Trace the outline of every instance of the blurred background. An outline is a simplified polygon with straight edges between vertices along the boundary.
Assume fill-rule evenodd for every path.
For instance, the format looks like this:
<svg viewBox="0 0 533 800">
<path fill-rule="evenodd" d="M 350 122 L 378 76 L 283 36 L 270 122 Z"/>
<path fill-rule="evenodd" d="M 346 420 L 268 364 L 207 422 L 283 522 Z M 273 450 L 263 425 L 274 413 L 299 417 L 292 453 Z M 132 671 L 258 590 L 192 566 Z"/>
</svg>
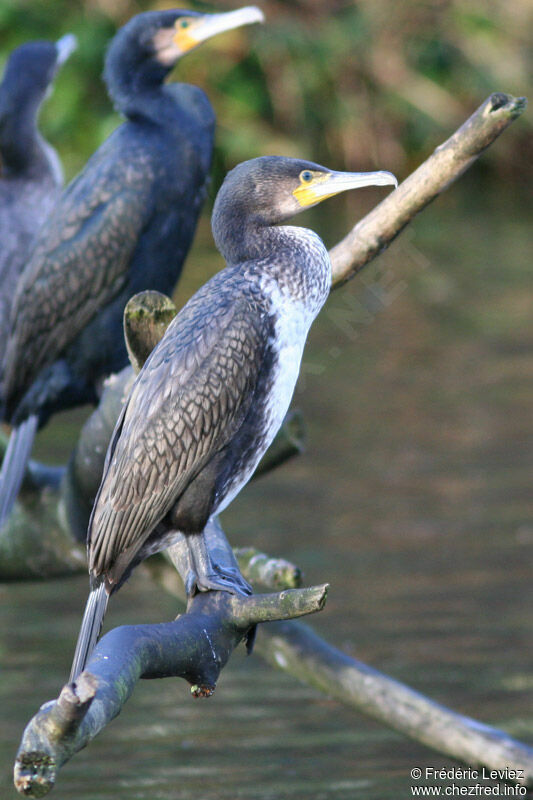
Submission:
<svg viewBox="0 0 533 800">
<path fill-rule="evenodd" d="M 331 582 L 328 607 L 310 623 L 332 643 L 441 702 L 524 739 L 533 741 L 531 617 L 533 525 L 531 404 L 533 400 L 533 292 L 531 265 L 532 114 L 525 112 L 456 184 L 419 216 L 386 253 L 331 298 L 312 330 L 294 403 L 305 413 L 308 430 L 307 454 L 248 487 L 224 515 L 223 524 L 234 545 L 252 544 L 300 564 L 308 583 Z M 533 6 L 525 0 L 453 0 L 265 1 L 266 24 L 221 35 L 183 59 L 171 77 L 204 87 L 215 109 L 219 123 L 211 192 L 176 297 L 180 303 L 223 264 L 211 241 L 209 218 L 213 198 L 226 171 L 239 161 L 263 154 L 299 155 L 341 170 L 388 169 L 403 180 L 494 91 L 525 95 L 531 87 Z M 411 768 L 448 762 L 242 654 L 236 654 L 209 703 L 193 703 L 183 682 L 163 681 L 141 684 L 120 719 L 63 770 L 56 798 L 289 799 L 408 798 Z M 76 33 L 80 46 L 63 68 L 41 115 L 41 131 L 58 150 L 69 181 L 119 122 L 101 80 L 104 51 L 115 30 L 137 12 L 173 4 L 122 0 L 0 0 L 0 67 L 12 48 L 27 40 Z M 0 784 L 11 797 L 11 766 L 24 724 L 42 702 L 56 695 L 67 674 L 86 594 L 86 577 L 50 583 L 1 586 Z M 384 196 L 385 189 L 367 189 L 338 197 L 298 218 L 332 245 Z M 174 602 L 138 573 L 112 602 L 106 625 L 172 618 Z M 40 434 L 36 455 L 44 460 L 66 461 L 83 415 L 65 414 Z M 196 10 L 227 10 L 239 3 L 183 3 Z"/>
</svg>

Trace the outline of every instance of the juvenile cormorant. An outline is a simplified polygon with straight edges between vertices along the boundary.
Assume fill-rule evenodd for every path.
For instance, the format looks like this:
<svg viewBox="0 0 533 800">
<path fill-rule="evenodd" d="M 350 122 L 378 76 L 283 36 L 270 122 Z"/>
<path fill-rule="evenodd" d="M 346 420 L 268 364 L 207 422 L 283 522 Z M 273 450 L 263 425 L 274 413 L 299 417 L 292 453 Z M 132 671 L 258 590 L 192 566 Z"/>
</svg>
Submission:
<svg viewBox="0 0 533 800">
<path fill-rule="evenodd" d="M 37 41 L 25 43 L 12 52 L 7 62 L 0 91 L 0 364 L 3 359 L 9 324 L 9 314 L 17 282 L 39 229 L 52 210 L 59 196 L 63 183 L 63 173 L 57 153 L 42 137 L 37 128 L 37 121 L 41 105 L 58 70 L 76 46 L 76 38 L 70 33 L 55 42 Z"/>
<path fill-rule="evenodd" d="M 131 19 L 114 38 L 107 55 L 104 75 L 111 99 L 126 119 L 89 161 L 82 173 L 67 187 L 42 231 L 19 283 L 12 313 L 1 395 L 4 405 L 4 419 L 14 426 L 0 476 L 0 526 L 9 513 L 18 491 L 36 431 L 53 412 L 89 402 L 96 403 L 102 378 L 125 367 L 127 358 L 122 331 L 122 312 L 129 296 L 145 289 L 156 289 L 166 294 L 172 293 L 194 233 L 197 219 L 204 197 L 211 162 L 215 117 L 205 93 L 197 87 L 176 83 L 163 85 L 164 78 L 183 54 L 216 33 L 264 19 L 256 7 L 220 14 L 204 14 L 180 10 L 146 12 Z"/>
<path fill-rule="evenodd" d="M 215 589 L 246 592 L 241 582 L 219 565 L 207 549 L 202 534 L 208 520 L 223 511 L 245 485 L 280 426 L 292 398 L 308 329 L 329 294 L 332 266 L 325 246 L 313 230 L 280 224 L 298 212 L 340 192 L 365 185 L 397 184 L 391 172 L 339 173 L 307 161 L 278 157 L 263 157 L 240 164 L 228 174 L 216 198 L 212 217 L 213 239 L 229 265 L 206 283 L 174 318 L 140 372 L 118 420 L 107 453 L 102 482 L 96 498 L 88 530 L 88 556 L 91 587 L 73 663 L 71 681 L 81 672 L 98 636 L 109 597 L 145 557 L 170 545 L 178 530 L 187 536 L 192 568 L 187 580 L 187 591 Z"/>
</svg>

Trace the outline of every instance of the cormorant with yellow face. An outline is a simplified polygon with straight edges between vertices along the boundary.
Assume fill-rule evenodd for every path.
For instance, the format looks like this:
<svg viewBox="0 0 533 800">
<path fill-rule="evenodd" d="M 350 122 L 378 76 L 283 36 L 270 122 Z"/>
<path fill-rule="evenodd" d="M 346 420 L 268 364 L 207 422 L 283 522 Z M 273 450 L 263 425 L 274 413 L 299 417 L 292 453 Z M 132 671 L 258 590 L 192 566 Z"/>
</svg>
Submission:
<svg viewBox="0 0 533 800">
<path fill-rule="evenodd" d="M 278 157 L 265 157 L 242 163 L 228 174 L 217 196 L 212 217 L 214 239 L 228 265 L 200 289 L 173 320 L 140 371 L 118 421 L 109 446 L 103 478 L 92 513 L 87 537 L 91 589 L 74 658 L 71 681 L 82 671 L 99 634 L 109 595 L 120 587 L 135 566 L 152 553 L 169 546 L 178 533 L 187 536 L 191 567 L 185 583 L 188 595 L 197 590 L 221 589 L 244 594 L 249 589 L 238 573 L 218 562 L 203 536 L 207 522 L 224 510 L 248 481 L 282 423 L 294 391 L 308 329 L 327 298 L 331 282 L 331 264 L 327 250 L 318 235 L 309 229 L 281 224 L 300 211 L 342 191 L 363 186 L 397 184 L 389 172 L 339 173 L 310 162 Z"/>
</svg>

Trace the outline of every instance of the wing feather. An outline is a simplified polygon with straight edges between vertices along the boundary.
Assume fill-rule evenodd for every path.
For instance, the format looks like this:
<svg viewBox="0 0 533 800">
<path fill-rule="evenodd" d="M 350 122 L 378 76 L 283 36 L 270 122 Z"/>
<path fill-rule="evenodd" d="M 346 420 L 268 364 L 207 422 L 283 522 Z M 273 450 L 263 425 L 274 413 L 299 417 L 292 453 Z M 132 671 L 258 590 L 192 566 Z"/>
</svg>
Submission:
<svg viewBox="0 0 533 800">
<path fill-rule="evenodd" d="M 135 545 L 139 547 L 170 510 L 190 483 L 218 452 L 227 445 L 242 423 L 250 405 L 269 342 L 269 327 L 265 322 L 267 311 L 264 300 L 245 287 L 235 268 L 227 268 L 202 288 L 173 321 L 138 376 L 115 432 L 89 527 L 89 564 L 94 575 L 101 575 L 109 570 L 122 551 Z"/>
<path fill-rule="evenodd" d="M 63 194 L 37 242 L 36 246 L 19 282 L 13 305 L 10 340 L 7 347 L 4 392 L 6 398 L 15 397 L 26 389 L 43 367 L 54 361 L 66 345 L 81 331 L 102 305 L 106 304 L 120 289 L 139 236 L 152 212 L 151 192 L 155 180 L 154 167 L 142 147 L 131 149 L 126 168 L 122 159 L 109 158 L 108 148 L 103 147 L 91 160 L 84 171 L 74 180 Z"/>
</svg>

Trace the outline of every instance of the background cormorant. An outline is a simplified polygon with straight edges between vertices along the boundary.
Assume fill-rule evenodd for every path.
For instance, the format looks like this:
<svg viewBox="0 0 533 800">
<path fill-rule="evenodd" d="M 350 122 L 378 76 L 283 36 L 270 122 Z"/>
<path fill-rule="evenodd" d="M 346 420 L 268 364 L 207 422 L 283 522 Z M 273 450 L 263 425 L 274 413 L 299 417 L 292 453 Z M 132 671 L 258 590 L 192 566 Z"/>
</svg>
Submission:
<svg viewBox="0 0 533 800">
<path fill-rule="evenodd" d="M 213 559 L 202 535 L 208 520 L 224 510 L 249 479 L 286 415 L 298 375 L 305 341 L 310 326 L 329 294 L 332 267 L 326 248 L 316 233 L 304 228 L 277 225 L 298 212 L 340 192 L 361 186 L 397 184 L 389 172 L 337 173 L 310 162 L 280 157 L 264 157 L 241 163 L 228 174 L 216 198 L 212 220 L 214 239 L 228 266 L 206 283 L 174 318 L 140 372 L 115 427 L 88 530 L 88 555 L 91 586 L 71 672 L 71 681 L 82 671 L 98 636 L 109 597 L 145 557 L 170 545 L 178 531 L 187 535 L 191 567 L 185 586 L 189 594 L 195 590 L 224 589 L 241 594 L 249 587 Z"/>
<path fill-rule="evenodd" d="M 19 489 L 37 427 L 44 424 L 52 412 L 90 402 L 96 402 L 102 378 L 128 363 L 122 328 L 122 312 L 129 296 L 147 288 L 172 293 L 193 236 L 203 199 L 212 156 L 215 117 L 206 95 L 199 88 L 182 84 L 162 85 L 166 75 L 182 55 L 216 33 L 264 19 L 256 7 L 247 7 L 236 11 L 212 15 L 180 10 L 146 12 L 131 19 L 113 39 L 106 60 L 104 77 L 115 106 L 127 119 L 90 159 L 85 169 L 66 189 L 41 234 L 19 284 L 11 317 L 11 332 L 7 347 L 2 389 L 5 419 L 14 426 L 0 476 L 0 526 L 9 513 Z"/>
<path fill-rule="evenodd" d="M 42 137 L 37 128 L 37 121 L 41 105 L 58 70 L 76 46 L 76 38 L 70 33 L 55 42 L 35 41 L 26 43 L 15 49 L 9 56 L 0 88 L 0 365 L 3 360 L 9 324 L 9 315 L 17 281 L 39 229 L 52 210 L 59 196 L 63 183 L 63 173 L 57 153 Z"/>
</svg>

